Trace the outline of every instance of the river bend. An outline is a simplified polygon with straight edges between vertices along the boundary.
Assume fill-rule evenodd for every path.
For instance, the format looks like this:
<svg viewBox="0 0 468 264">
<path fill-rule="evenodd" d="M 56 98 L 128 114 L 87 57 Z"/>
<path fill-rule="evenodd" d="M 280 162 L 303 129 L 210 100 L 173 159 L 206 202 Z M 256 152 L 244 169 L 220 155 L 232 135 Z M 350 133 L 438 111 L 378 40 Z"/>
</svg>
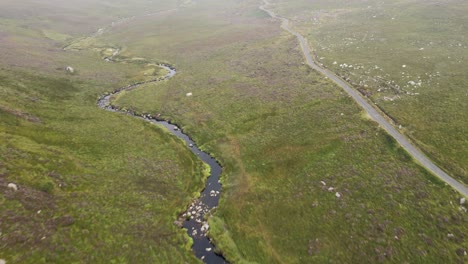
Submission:
<svg viewBox="0 0 468 264">
<path fill-rule="evenodd" d="M 222 256 L 215 253 L 214 246 L 210 238 L 207 237 L 209 226 L 205 219 L 205 215 L 218 206 L 221 190 L 221 185 L 219 181 L 219 177 L 223 169 L 216 160 L 207 153 L 199 149 L 195 142 L 176 125 L 146 113 L 138 113 L 128 110 L 124 110 L 111 104 L 111 98 L 119 93 L 137 88 L 143 84 L 162 81 L 171 78 L 176 74 L 176 70 L 168 65 L 159 64 L 159 66 L 167 70 L 168 74 L 163 77 L 147 81 L 135 83 L 124 87 L 119 88 L 107 94 L 101 96 L 98 100 L 97 105 L 104 110 L 126 114 L 156 124 L 164 126 L 171 133 L 184 141 L 189 149 L 201 159 L 202 161 L 210 166 L 210 175 L 206 181 L 205 187 L 201 193 L 200 197 L 192 202 L 187 209 L 175 223 L 179 226 L 183 226 L 187 231 L 188 235 L 193 239 L 193 245 L 192 249 L 197 257 L 206 263 L 228 263 Z"/>
</svg>

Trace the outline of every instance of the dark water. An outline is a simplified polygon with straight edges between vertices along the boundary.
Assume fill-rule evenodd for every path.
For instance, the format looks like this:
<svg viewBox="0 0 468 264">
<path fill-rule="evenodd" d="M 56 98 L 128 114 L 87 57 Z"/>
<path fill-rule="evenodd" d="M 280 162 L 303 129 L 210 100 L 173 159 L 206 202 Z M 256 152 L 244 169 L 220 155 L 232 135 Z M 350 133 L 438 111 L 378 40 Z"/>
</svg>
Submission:
<svg viewBox="0 0 468 264">
<path fill-rule="evenodd" d="M 179 138 L 183 139 L 186 143 L 188 148 L 200 158 L 204 162 L 209 165 L 211 169 L 211 173 L 206 182 L 205 188 L 201 193 L 200 198 L 192 202 L 182 216 L 183 219 L 188 219 L 183 222 L 183 227 L 187 229 L 187 233 L 194 241 L 192 249 L 197 257 L 207 263 L 229 263 L 222 257 L 214 252 L 214 246 L 206 235 L 210 225 L 204 219 L 204 215 L 214 208 L 218 206 L 221 189 L 221 185 L 219 182 L 219 177 L 222 171 L 221 167 L 217 161 L 207 153 L 200 150 L 190 137 L 183 133 L 183 131 L 175 125 L 148 114 L 141 114 L 130 111 L 125 111 L 110 104 L 110 97 L 122 91 L 134 89 L 143 84 L 164 80 L 172 77 L 176 74 L 176 70 L 167 65 L 159 65 L 170 72 L 164 77 L 144 82 L 137 83 L 120 88 L 108 94 L 101 96 L 98 100 L 97 105 L 101 108 L 110 111 L 131 115 L 165 127 L 173 134 Z"/>
</svg>

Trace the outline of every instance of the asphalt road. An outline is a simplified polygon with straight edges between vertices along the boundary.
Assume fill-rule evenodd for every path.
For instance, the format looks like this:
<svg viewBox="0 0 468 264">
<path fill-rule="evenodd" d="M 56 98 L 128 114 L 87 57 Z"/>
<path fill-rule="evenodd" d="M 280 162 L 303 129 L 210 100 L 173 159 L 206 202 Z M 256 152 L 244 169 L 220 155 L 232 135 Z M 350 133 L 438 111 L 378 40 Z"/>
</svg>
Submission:
<svg viewBox="0 0 468 264">
<path fill-rule="evenodd" d="M 310 67 L 324 75 L 333 81 L 338 85 L 346 92 L 367 112 L 371 119 L 375 121 L 405 149 L 417 162 L 463 195 L 468 197 L 468 188 L 463 184 L 459 182 L 438 167 L 417 148 L 404 136 L 387 121 L 361 94 L 332 72 L 317 65 L 312 58 L 309 45 L 304 37 L 298 33 L 292 30 L 289 26 L 289 20 L 283 17 L 277 15 L 264 7 L 270 3 L 264 0 L 265 5 L 260 7 L 261 9 L 269 14 L 273 18 L 281 20 L 281 27 L 296 37 L 300 43 L 301 47 L 307 63 Z"/>
</svg>

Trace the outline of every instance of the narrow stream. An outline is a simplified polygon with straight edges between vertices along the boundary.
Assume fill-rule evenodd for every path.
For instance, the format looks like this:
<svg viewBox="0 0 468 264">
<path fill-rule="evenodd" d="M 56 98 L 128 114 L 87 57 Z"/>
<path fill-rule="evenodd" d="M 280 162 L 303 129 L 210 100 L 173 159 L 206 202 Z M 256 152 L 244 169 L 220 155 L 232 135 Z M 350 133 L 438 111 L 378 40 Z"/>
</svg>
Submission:
<svg viewBox="0 0 468 264">
<path fill-rule="evenodd" d="M 205 263 L 228 263 L 222 256 L 214 253 L 214 246 L 209 238 L 206 236 L 209 229 L 209 225 L 204 219 L 205 214 L 214 208 L 218 206 L 221 190 L 221 185 L 219 182 L 219 177 L 222 171 L 221 167 L 217 161 L 207 153 L 200 150 L 192 139 L 184 133 L 178 126 L 166 121 L 145 113 L 142 114 L 127 110 L 123 110 L 111 104 L 110 101 L 111 97 L 123 91 L 128 91 L 134 89 L 143 84 L 156 82 L 168 79 L 172 77 L 176 74 L 176 70 L 168 65 L 158 65 L 169 72 L 166 76 L 148 81 L 140 82 L 119 88 L 108 94 L 102 96 L 98 99 L 97 104 L 102 109 L 113 112 L 117 112 L 133 116 L 142 119 L 146 121 L 164 126 L 170 132 L 179 138 L 183 139 L 186 143 L 188 148 L 200 158 L 204 162 L 210 166 L 211 170 L 210 175 L 206 182 L 205 188 L 201 193 L 200 197 L 192 202 L 186 211 L 182 214 L 181 218 L 183 222 L 182 226 L 187 229 L 188 235 L 192 238 L 194 243 L 192 248 L 197 258 L 201 259 Z"/>
</svg>

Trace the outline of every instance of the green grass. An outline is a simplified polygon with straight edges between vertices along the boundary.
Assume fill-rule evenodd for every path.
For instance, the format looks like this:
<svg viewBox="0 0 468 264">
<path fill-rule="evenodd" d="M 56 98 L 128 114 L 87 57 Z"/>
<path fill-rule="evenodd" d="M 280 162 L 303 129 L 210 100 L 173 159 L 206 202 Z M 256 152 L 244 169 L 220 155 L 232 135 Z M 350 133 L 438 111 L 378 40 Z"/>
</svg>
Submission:
<svg viewBox="0 0 468 264">
<path fill-rule="evenodd" d="M 18 39 L 33 39 L 39 48 L 29 62 L 25 60 L 32 51 L 22 54 L 29 44 L 17 44 L 9 39 L 3 47 L 7 55 L 0 78 L 2 93 L 0 114 L 2 143 L 0 166 L 1 181 L 17 181 L 23 191 L 13 194 L 2 187 L 0 205 L 3 213 L 0 227 L 2 239 L 8 237 L 11 244 L 0 248 L 0 257 L 14 263 L 67 262 L 143 262 L 170 263 L 195 262 L 185 234 L 172 223 L 183 208 L 202 186 L 203 167 L 180 142 L 157 127 L 129 117 L 100 110 L 95 105 L 97 95 L 145 77 L 150 62 L 166 62 L 177 67 L 177 75 L 166 81 L 146 85 L 117 97 L 115 103 L 123 107 L 159 114 L 178 123 L 204 149 L 216 156 L 223 166 L 221 203 L 210 220 L 210 232 L 221 252 L 234 263 L 297 263 L 358 262 L 463 263 L 464 257 L 460 255 L 468 246 L 464 233 L 468 233 L 467 217 L 458 204 L 460 196 L 413 162 L 406 153 L 373 122 L 366 118 L 358 106 L 336 86 L 304 65 L 300 49 L 295 39 L 279 28 L 279 24 L 258 11 L 258 1 L 228 1 L 200 0 L 187 3 L 176 12 L 135 19 L 123 26 L 85 42 L 75 42 L 80 48 L 75 51 L 57 52 L 65 43 L 54 49 L 43 38 L 28 31 L 17 35 Z M 104 63 L 102 58 L 110 47 L 123 49 L 118 63 Z M 62 66 L 71 65 L 78 69 L 75 75 L 66 75 Z M 139 64 L 130 58 L 146 58 L 145 63 Z M 45 66 L 38 58 L 52 57 Z M 21 195 L 36 197 L 32 202 Z"/>
<path fill-rule="evenodd" d="M 184 232 L 172 224 L 202 185 L 203 175 L 201 162 L 187 150 L 184 144 L 160 128 L 129 117 L 100 110 L 95 105 L 95 100 L 91 97 L 97 84 L 80 84 L 75 81 L 38 76 L 27 72 L 6 71 L 1 73 L 2 107 L 0 118 L 1 126 L 0 135 L 2 143 L 0 154 L 2 193 L 1 206 L 2 210 L 1 235 L 3 243 L 0 249 L 1 257 L 12 263 L 89 262 L 168 262 L 193 261 L 188 248 L 188 240 Z M 16 182 L 20 189 L 17 193 L 6 189 L 7 182 Z"/>
<path fill-rule="evenodd" d="M 467 248 L 467 243 L 462 234 L 466 232 L 466 214 L 458 210 L 458 194 L 412 162 L 408 154 L 372 122 L 363 118 L 361 110 L 337 87 L 302 65 L 302 57 L 296 41 L 268 19 L 260 18 L 248 25 L 242 23 L 250 17 L 236 18 L 237 23 L 227 25 L 233 17 L 204 14 L 201 7 L 191 12 L 215 20 L 210 24 L 199 22 L 184 13 L 177 17 L 160 19 L 171 25 L 170 31 L 163 31 L 158 37 L 132 38 L 124 44 L 134 53 L 166 58 L 177 66 L 178 74 L 168 82 L 156 85 L 151 84 L 126 94 L 116 100 L 119 105 L 164 116 L 177 122 L 206 149 L 213 153 L 224 165 L 222 201 L 211 222 L 212 235 L 221 251 L 233 262 L 284 263 L 363 262 L 372 263 L 380 261 L 425 263 L 430 262 L 461 262 L 456 250 Z M 135 31 L 115 32 L 117 41 L 124 35 L 138 34 L 147 26 L 143 21 Z M 243 32 L 237 42 L 223 41 L 232 37 L 231 31 Z M 458 233 L 455 240 L 446 236 L 452 232 Z M 194 34 L 186 25 L 202 30 Z M 343 195 L 339 200 L 335 196 L 336 190 Z M 185 97 L 186 92 L 194 92 L 192 97 Z M 150 41 L 155 49 L 146 49 Z M 333 192 L 326 191 L 329 186 L 335 187 Z M 327 187 L 322 186 L 319 181 L 326 181 Z M 256 8 L 254 3 L 247 8 Z M 209 54 L 203 47 L 209 47 Z"/>
<path fill-rule="evenodd" d="M 466 31 L 468 5 L 465 1 L 453 0 L 442 3 L 434 1 L 406 0 L 388 3 L 349 1 L 317 1 L 313 3 L 302 1 L 283 2 L 278 0 L 275 8 L 282 14 L 294 19 L 294 26 L 308 37 L 322 63 L 340 75 L 349 78 L 354 85 L 364 92 L 398 123 L 404 127 L 402 131 L 410 138 L 440 166 L 462 182 L 468 183 L 468 143 L 465 136 L 468 125 L 466 88 L 468 67 L 465 62 L 468 54 Z M 343 64 L 353 65 L 352 68 L 339 66 Z"/>
<path fill-rule="evenodd" d="M 202 187 L 205 174 L 202 163 L 186 149 L 185 144 L 158 127 L 130 117 L 104 111 L 96 106 L 97 96 L 135 81 L 165 75 L 156 66 L 104 62 L 97 46 L 75 52 L 63 52 L 62 48 L 73 37 L 62 29 L 73 23 L 75 38 L 99 21 L 83 20 L 82 24 L 74 24 L 74 17 L 58 18 L 50 27 L 35 23 L 41 18 L 33 16 L 20 20 L 15 18 L 30 9 L 15 9 L 23 3 L 7 6 L 3 3 L 2 12 L 9 10 L 8 16 L 2 16 L 0 31 L 2 58 L 0 78 L 0 186 L 0 235 L 0 258 L 10 263 L 127 263 L 131 262 L 160 263 L 197 262 L 190 250 L 190 241 L 185 232 L 172 224 Z M 11 181 L 19 185 L 19 191 L 14 192 L 6 187 Z M 67 65 L 73 66 L 77 72 L 68 75 L 64 70 Z M 85 14 L 88 5 L 69 12 Z M 47 16 L 50 11 L 36 8 L 37 14 Z M 125 53 L 118 60 L 126 60 Z M 108 15 L 107 20 L 116 18 Z"/>
</svg>

